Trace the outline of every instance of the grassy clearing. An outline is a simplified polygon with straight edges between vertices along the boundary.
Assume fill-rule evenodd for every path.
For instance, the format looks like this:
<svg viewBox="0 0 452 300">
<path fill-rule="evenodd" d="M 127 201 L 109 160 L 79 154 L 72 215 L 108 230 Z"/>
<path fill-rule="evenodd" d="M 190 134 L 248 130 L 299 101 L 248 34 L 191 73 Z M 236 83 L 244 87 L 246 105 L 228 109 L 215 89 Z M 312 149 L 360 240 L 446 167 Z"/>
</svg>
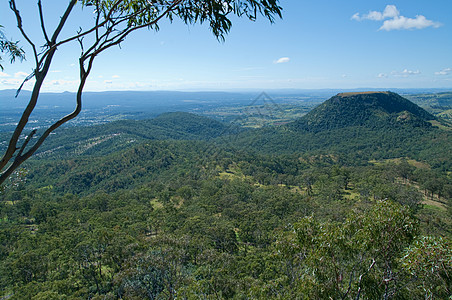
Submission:
<svg viewBox="0 0 452 300">
<path fill-rule="evenodd" d="M 448 123 L 441 123 L 435 120 L 431 120 L 433 121 L 429 121 L 432 125 L 439 128 L 440 129 L 448 131 L 452 131 L 452 126 L 447 126 L 446 124 Z"/>
<path fill-rule="evenodd" d="M 153 209 L 161 209 L 165 206 L 163 204 L 159 202 L 157 198 L 155 198 L 151 200 L 150 203 L 152 205 Z"/>
<path fill-rule="evenodd" d="M 423 162 L 412 159 L 404 158 L 391 158 L 393 159 L 375 160 L 370 160 L 369 163 L 379 166 L 384 165 L 388 163 L 392 163 L 399 164 L 402 160 L 406 160 L 409 164 L 416 167 L 417 168 L 426 169 L 430 169 L 430 166 L 427 164 Z"/>
<path fill-rule="evenodd" d="M 429 199 L 426 198 L 428 197 L 424 197 L 424 199 L 422 202 L 425 208 L 429 208 L 437 210 L 446 211 L 447 211 L 447 205 L 441 202 Z"/>
</svg>

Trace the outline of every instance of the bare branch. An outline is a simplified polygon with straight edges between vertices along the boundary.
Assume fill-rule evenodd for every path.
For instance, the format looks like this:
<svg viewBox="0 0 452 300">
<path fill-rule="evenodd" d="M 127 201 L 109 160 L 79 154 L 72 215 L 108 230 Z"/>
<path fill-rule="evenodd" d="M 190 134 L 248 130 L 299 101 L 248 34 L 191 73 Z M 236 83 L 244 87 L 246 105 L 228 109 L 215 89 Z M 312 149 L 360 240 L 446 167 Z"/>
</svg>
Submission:
<svg viewBox="0 0 452 300">
<path fill-rule="evenodd" d="M 15 98 L 17 98 L 23 87 L 25 83 L 32 79 L 35 75 L 35 71 L 34 71 L 26 77 L 21 84 L 17 90 L 15 96 Z"/>
<path fill-rule="evenodd" d="M 17 155 L 19 157 L 21 156 L 24 150 L 33 136 L 36 134 L 36 129 L 34 129 L 26 138 L 26 139 Z"/>
<path fill-rule="evenodd" d="M 137 30 L 157 24 L 160 20 L 166 16 L 176 8 L 183 0 L 174 0 L 172 4 L 163 12 L 158 16 L 150 22 L 145 23 L 141 25 L 130 27 L 120 32 L 116 35 L 110 39 L 106 39 L 104 42 L 100 43 L 100 47 L 96 49 L 98 41 L 89 49 L 87 51 L 87 56 L 93 55 L 95 56 L 107 49 L 113 46 L 120 44 L 124 40 L 126 36 Z M 131 17 L 125 18 L 118 21 L 112 24 L 112 26 L 116 26 L 121 23 L 126 21 Z M 107 28 L 107 32 L 100 38 L 108 38 L 109 33 Z M 93 50 L 92 54 L 89 53 Z"/>
<path fill-rule="evenodd" d="M 358 287 L 358 291 L 357 295 L 356 300 L 359 300 L 361 292 L 361 283 L 364 275 L 365 275 L 370 272 L 373 267 L 374 267 L 376 263 L 375 259 L 372 259 L 372 263 L 371 264 L 365 273 L 361 274 L 359 278 Z"/>
<path fill-rule="evenodd" d="M 45 27 L 43 13 L 42 7 L 41 0 L 39 0 L 37 6 L 38 4 L 40 20 L 42 30 L 48 46 L 49 44 L 50 46 L 50 41 L 47 34 Z"/>
<path fill-rule="evenodd" d="M 53 35 L 52 34 L 51 43 L 54 44 L 55 44 L 58 37 L 58 36 L 63 28 L 71 12 L 77 1 L 78 0 L 71 0 L 65 12 L 61 18 L 61 19 Z"/>
<path fill-rule="evenodd" d="M 33 155 L 51 133 L 65 123 L 71 120 L 77 116 L 81 112 L 82 106 L 82 95 L 85 83 L 91 71 L 95 56 L 89 58 L 87 69 L 85 71 L 84 64 L 84 60 L 80 59 L 80 73 L 81 81 L 80 81 L 76 98 L 76 106 L 73 112 L 65 116 L 56 122 L 52 125 L 42 134 L 38 140 L 26 153 L 22 155 L 22 153 L 29 142 L 31 138 L 35 133 L 34 130 L 27 138 L 13 162 L 4 172 L 0 174 L 0 183 L 4 182 L 22 163 Z"/>
<path fill-rule="evenodd" d="M 96 0 L 96 9 L 97 13 L 95 26 L 96 30 L 96 40 L 99 40 L 99 21 L 100 17 L 99 6 L 99 0 Z"/>
<path fill-rule="evenodd" d="M 78 34 L 69 38 L 54 44 L 51 48 L 56 48 L 62 45 L 67 43 L 81 38 L 97 30 L 106 24 L 110 21 L 110 18 L 114 11 L 122 0 L 117 0 L 113 5 L 109 12 L 106 16 L 104 20 L 100 23 L 86 31 Z M 43 58 L 47 55 L 46 53 Z"/>
<path fill-rule="evenodd" d="M 17 25 L 22 35 L 30 45 L 32 47 L 35 59 L 36 67 L 37 68 L 39 68 L 38 56 L 35 44 L 34 44 L 25 32 L 23 28 L 22 21 L 22 19 L 19 11 L 16 6 L 15 0 L 10 0 L 10 7 L 11 9 L 14 13 L 16 17 L 17 23 Z"/>
<path fill-rule="evenodd" d="M 36 80 L 29 102 L 22 115 L 20 120 L 13 133 L 7 149 L 0 162 L 0 170 L 3 170 L 8 163 L 12 158 L 18 147 L 17 145 L 19 138 L 28 122 L 30 116 L 36 106 L 39 94 L 44 80 L 50 68 L 53 56 L 57 48 L 53 48 L 48 51 L 44 64 L 42 66 L 42 61 L 38 63 L 38 59 L 35 46 L 30 40 L 29 42 L 34 50 L 37 67 L 34 72 Z M 60 21 L 59 25 L 53 35 L 51 42 L 54 42 L 58 36 L 77 0 L 71 0 L 69 5 Z M 0 177 L 0 184 L 24 161 L 30 156 L 22 160 L 22 156 L 17 156 L 13 163 Z M 29 40 L 22 28 L 22 20 L 15 4 L 15 0 L 10 0 L 11 9 L 15 12 L 19 28 L 26 39 Z"/>
</svg>

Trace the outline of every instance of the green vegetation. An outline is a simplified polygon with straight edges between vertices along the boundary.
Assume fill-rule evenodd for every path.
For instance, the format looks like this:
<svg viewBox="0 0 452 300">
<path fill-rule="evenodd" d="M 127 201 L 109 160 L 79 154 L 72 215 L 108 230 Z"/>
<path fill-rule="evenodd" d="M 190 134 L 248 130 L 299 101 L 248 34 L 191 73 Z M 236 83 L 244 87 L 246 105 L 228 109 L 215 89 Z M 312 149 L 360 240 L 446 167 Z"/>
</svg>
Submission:
<svg viewBox="0 0 452 300">
<path fill-rule="evenodd" d="M 317 103 L 307 103 L 302 102 L 302 104 L 296 103 L 287 104 L 265 103 L 259 105 L 235 106 L 224 106 L 199 112 L 203 115 L 223 121 L 224 122 L 231 122 L 242 127 L 251 128 L 259 128 L 268 126 L 281 125 L 291 122 L 307 114 Z"/>
<path fill-rule="evenodd" d="M 405 97 L 421 107 L 425 109 L 430 110 L 441 109 L 441 107 L 452 107 L 452 92 L 442 92 L 444 93 L 425 94 L 405 95 Z"/>
<path fill-rule="evenodd" d="M 412 120 L 399 124 L 390 116 L 376 126 L 341 121 L 339 128 L 330 119 L 324 129 L 320 123 L 315 131 L 297 126 L 303 119 L 291 124 L 245 131 L 202 117 L 179 113 L 163 115 L 147 122 L 121 121 L 93 128 L 78 128 L 80 140 L 70 131 L 61 130 L 49 141 L 50 147 L 9 180 L 0 193 L 0 297 L 11 299 L 332 299 L 448 299 L 452 291 L 452 173 L 450 151 L 452 144 L 451 132 L 423 124 L 426 120 L 414 111 Z M 78 144 L 65 155 L 60 150 L 48 151 L 65 138 Z M 86 151 L 77 152 L 81 145 Z"/>
<path fill-rule="evenodd" d="M 428 111 L 433 114 L 441 120 L 446 121 L 449 126 L 451 126 L 452 116 L 452 92 L 442 92 L 444 93 L 426 94 L 406 95 L 407 98 Z"/>
<path fill-rule="evenodd" d="M 305 117 L 298 120 L 293 124 L 295 128 L 316 132 L 326 130 L 355 126 L 364 126 L 374 128 L 392 126 L 390 127 L 409 125 L 415 127 L 426 127 L 430 125 L 427 121 L 435 119 L 433 115 L 406 99 L 394 93 L 388 92 L 377 92 L 373 93 L 351 93 L 339 94 L 326 101 L 314 109 Z"/>
<path fill-rule="evenodd" d="M 18 42 L 13 42 L 8 39 L 7 38 L 4 33 L 2 29 L 3 28 L 4 28 L 1 24 L 0 27 L 0 52 L 1 54 L 5 53 L 9 56 L 9 60 L 11 64 L 12 63 L 16 60 L 16 58 L 22 61 L 25 57 L 24 50 L 18 46 Z M 0 70 L 3 71 L 3 67 L 2 63 L 3 59 L 0 55 Z"/>
</svg>

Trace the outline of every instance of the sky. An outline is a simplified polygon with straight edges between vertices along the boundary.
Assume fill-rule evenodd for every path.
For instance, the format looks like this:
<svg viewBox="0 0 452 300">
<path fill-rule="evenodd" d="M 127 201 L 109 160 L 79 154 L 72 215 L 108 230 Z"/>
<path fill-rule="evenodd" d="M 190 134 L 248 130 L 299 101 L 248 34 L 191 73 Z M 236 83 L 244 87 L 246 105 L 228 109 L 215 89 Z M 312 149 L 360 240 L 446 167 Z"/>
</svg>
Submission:
<svg viewBox="0 0 452 300">
<path fill-rule="evenodd" d="M 381 1 L 343 0 L 339 1 L 313 0 L 279 0 L 283 10 L 283 18 L 275 21 L 272 25 L 263 17 L 254 22 L 242 18 L 232 17 L 233 27 L 224 42 L 219 42 L 213 35 L 206 24 L 186 25 L 179 21 L 161 23 L 158 33 L 144 29 L 131 35 L 118 47 L 110 49 L 98 56 L 86 86 L 85 91 L 142 90 L 224 91 L 290 89 L 348 89 L 359 88 L 380 89 L 403 88 L 452 88 L 452 0 L 407 0 Z M 33 58 L 29 48 L 17 29 L 14 16 L 5 0 L 0 2 L 0 23 L 7 38 L 20 41 L 27 54 L 27 61 L 9 64 L 5 56 L 3 62 L 4 70 L 0 72 L 0 89 L 17 89 L 21 82 L 33 69 Z M 75 91 L 78 84 L 78 70 L 77 65 L 81 47 L 76 43 L 58 49 L 42 91 L 51 92 Z M 29 0 L 17 0 L 18 8 L 22 12 L 25 31 L 40 45 L 42 38 L 38 20 L 37 7 L 31 4 Z M 67 1 L 59 0 L 42 0 L 46 23 L 49 32 L 56 25 Z M 62 34 L 68 38 L 80 27 L 86 28 L 93 18 L 92 11 L 78 7 L 70 18 L 68 27 Z M 25 89 L 31 89 L 33 81 L 25 84 Z"/>
</svg>

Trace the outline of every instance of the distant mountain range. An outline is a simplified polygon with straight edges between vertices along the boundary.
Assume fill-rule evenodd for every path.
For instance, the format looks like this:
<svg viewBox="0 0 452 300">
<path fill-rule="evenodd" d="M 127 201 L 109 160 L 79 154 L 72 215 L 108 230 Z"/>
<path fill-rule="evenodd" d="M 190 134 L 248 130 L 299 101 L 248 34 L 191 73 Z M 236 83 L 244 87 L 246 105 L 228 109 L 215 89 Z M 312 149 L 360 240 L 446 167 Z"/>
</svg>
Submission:
<svg viewBox="0 0 452 300">
<path fill-rule="evenodd" d="M 219 103 L 223 104 L 230 103 L 251 103 L 262 91 L 219 92 L 192 92 L 170 91 L 109 91 L 105 92 L 85 92 L 83 95 L 83 101 L 84 108 L 89 109 L 118 105 L 126 109 L 171 107 L 178 108 L 189 105 L 207 103 Z M 285 89 L 283 90 L 270 90 L 266 93 L 276 101 L 281 96 L 287 97 L 292 96 L 308 97 L 325 99 L 335 94 L 343 92 L 345 90 L 331 89 Z M 61 93 L 40 93 L 39 106 L 72 109 L 75 102 L 75 93 L 67 92 Z M 15 101 L 16 90 L 10 89 L 8 90 L 0 90 L 0 110 L 10 109 L 24 107 L 28 100 L 31 92 L 26 90 L 22 90 Z M 448 91 L 452 91 L 452 89 L 396 89 L 392 91 L 402 94 L 438 93 Z M 363 92 L 367 89 L 351 89 L 344 92 Z"/>
<path fill-rule="evenodd" d="M 188 92 L 166 91 L 151 91 L 147 92 L 135 91 L 114 91 L 110 92 L 87 92 L 83 93 L 83 105 L 85 109 L 101 108 L 114 106 L 118 105 L 127 110 L 144 109 L 154 109 L 162 112 L 159 108 L 171 109 L 171 107 L 179 108 L 184 106 L 208 102 L 213 103 L 219 102 L 223 103 L 247 101 L 255 97 L 254 93 L 207 92 Z M 55 107 L 73 109 L 75 102 L 75 93 L 66 92 L 62 93 L 41 93 L 38 106 L 51 107 Z M 16 90 L 2 90 L 0 93 L 0 108 L 5 109 L 10 109 L 25 106 L 31 93 L 28 91 L 21 91 L 17 99 L 14 100 Z"/>
</svg>

